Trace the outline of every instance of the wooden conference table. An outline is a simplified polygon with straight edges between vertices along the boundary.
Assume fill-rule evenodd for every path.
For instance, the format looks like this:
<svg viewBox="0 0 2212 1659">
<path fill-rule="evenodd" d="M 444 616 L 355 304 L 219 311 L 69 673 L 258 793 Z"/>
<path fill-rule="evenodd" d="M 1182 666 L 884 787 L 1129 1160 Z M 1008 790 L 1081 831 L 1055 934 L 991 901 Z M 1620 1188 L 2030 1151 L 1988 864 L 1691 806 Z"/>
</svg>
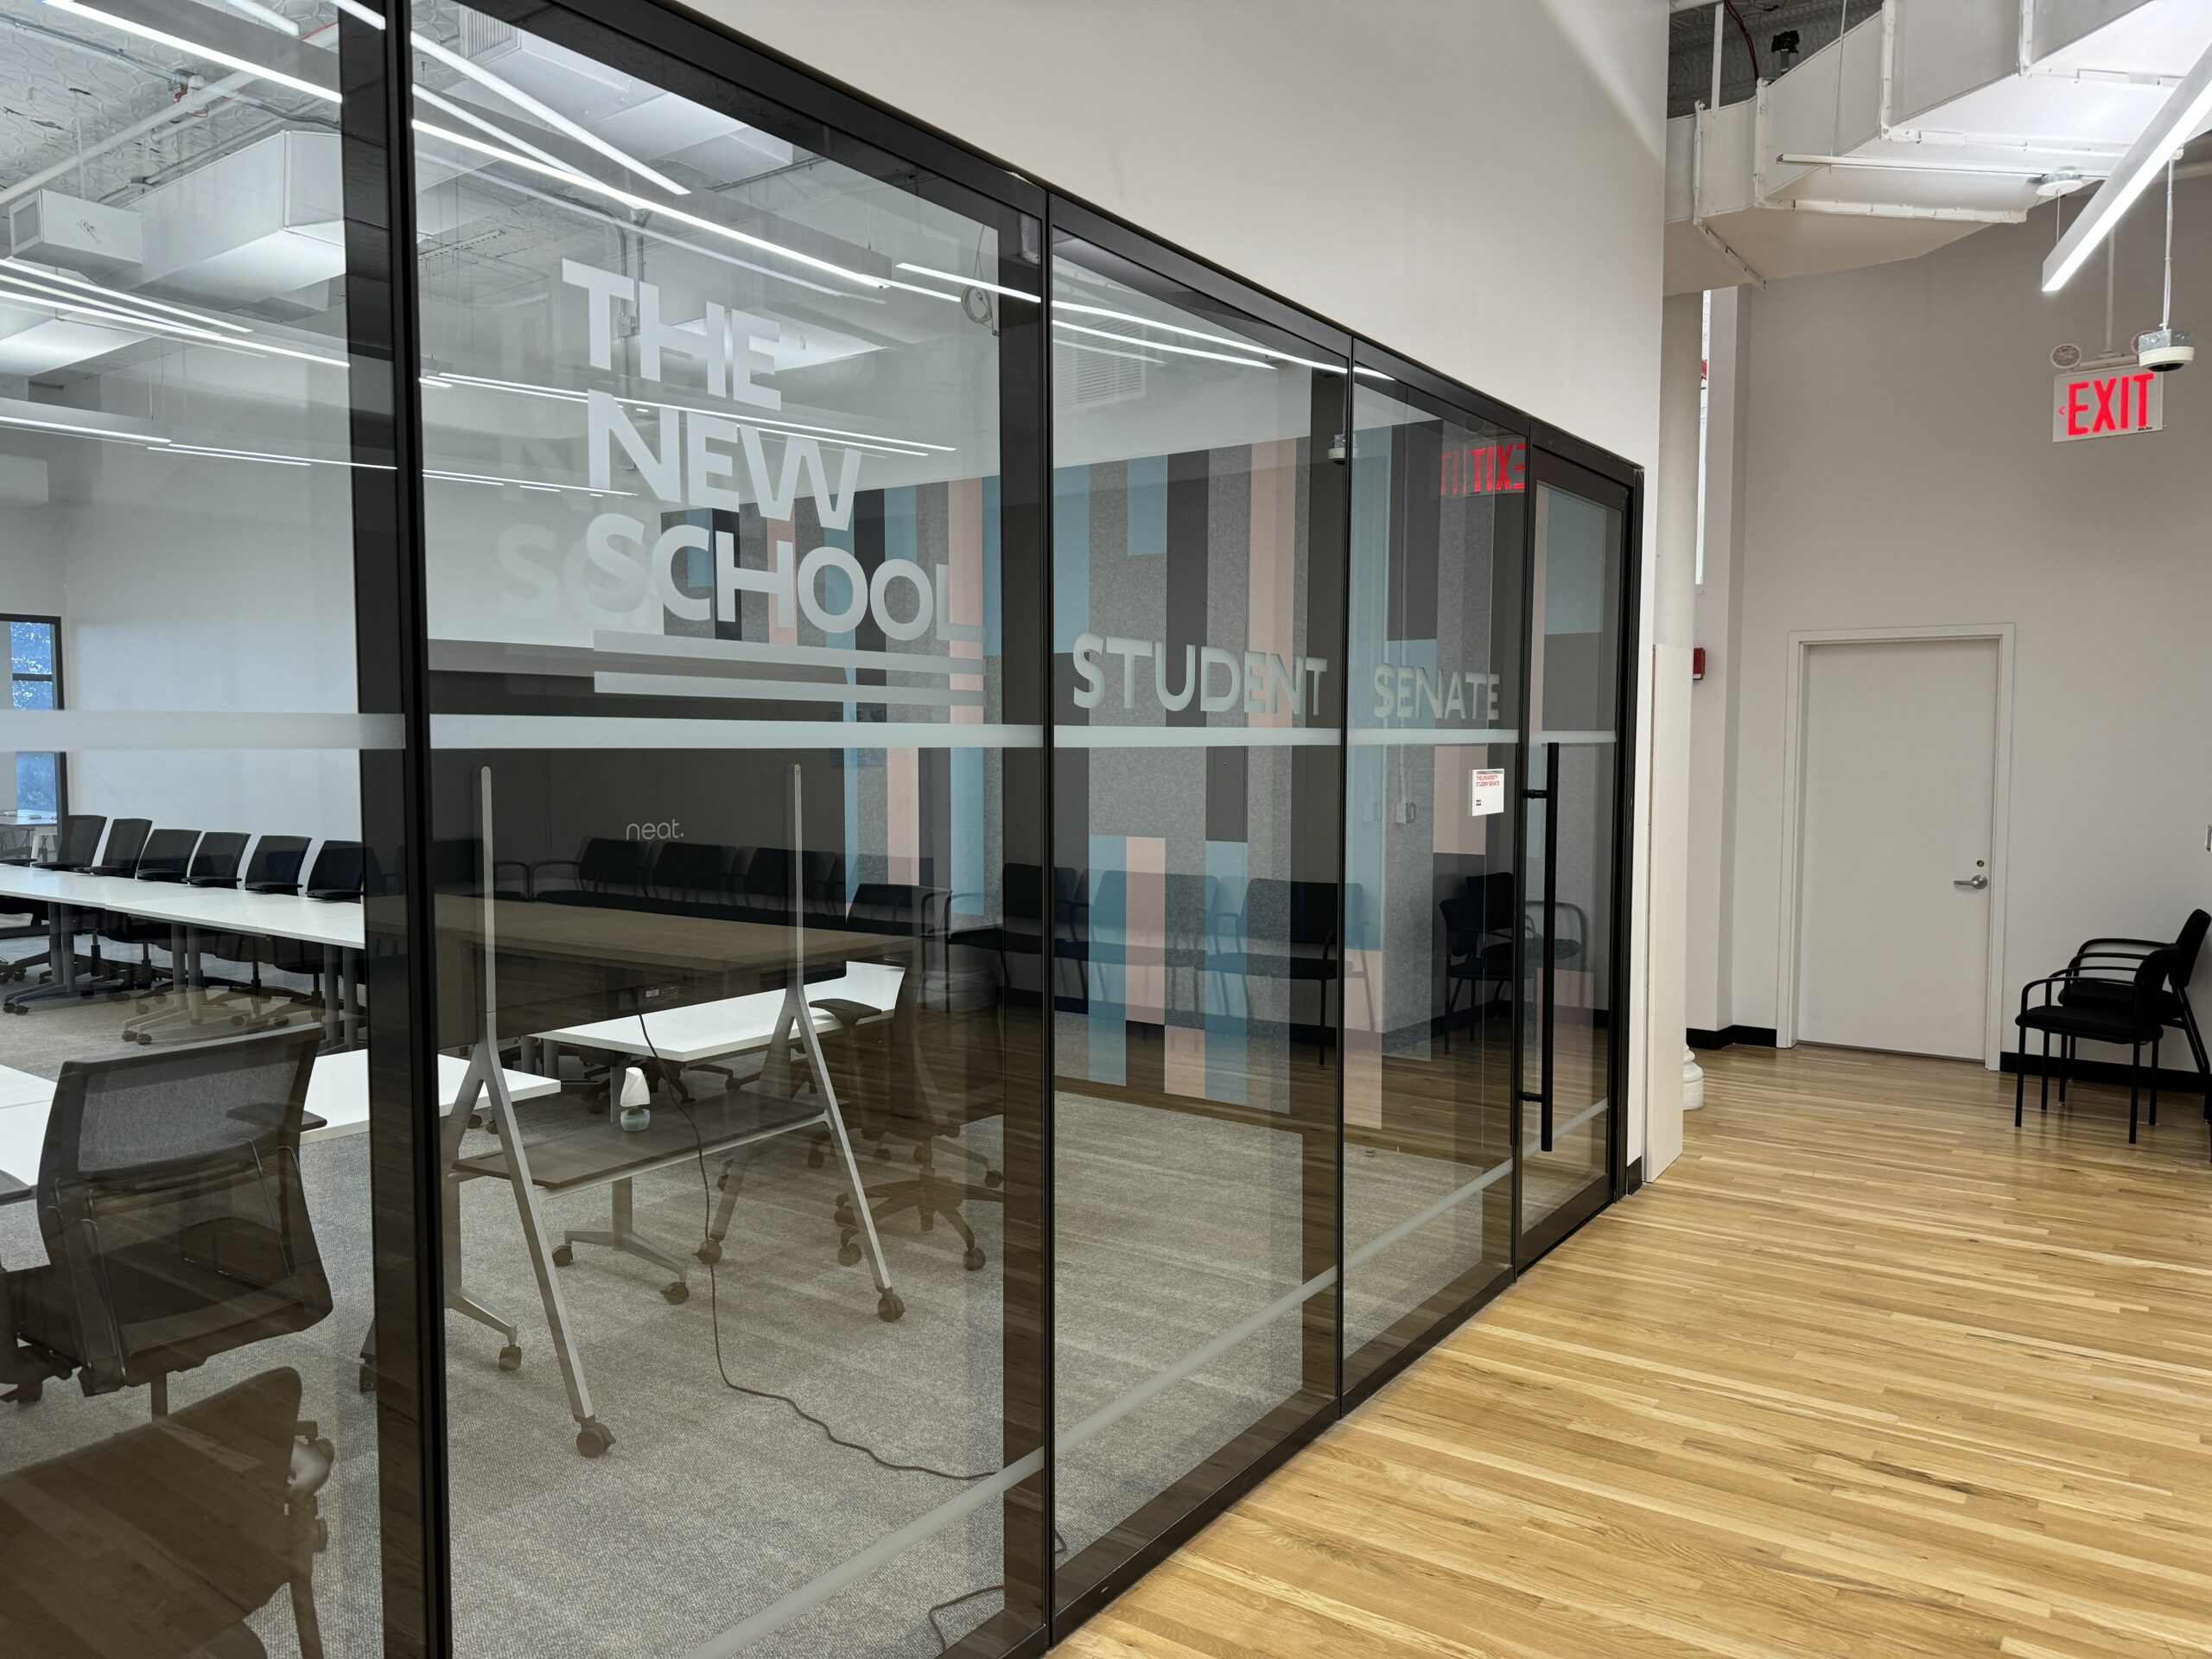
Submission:
<svg viewBox="0 0 2212 1659">
<path fill-rule="evenodd" d="M 357 903 L 324 901 L 291 894 L 269 893 L 43 869 L 28 866 L 0 865 L 0 899 L 31 901 L 48 906 L 55 982 L 67 991 L 78 982 L 71 916 L 78 911 L 110 912 L 168 924 L 173 931 L 173 952 L 188 1003 L 199 995 L 196 964 L 200 936 L 210 933 L 282 939 L 320 946 L 325 953 L 326 981 L 341 993 L 327 1000 L 322 1020 L 327 1042 L 351 1047 L 358 1037 L 359 1009 L 353 976 L 344 959 L 365 947 L 362 907 Z"/>
</svg>

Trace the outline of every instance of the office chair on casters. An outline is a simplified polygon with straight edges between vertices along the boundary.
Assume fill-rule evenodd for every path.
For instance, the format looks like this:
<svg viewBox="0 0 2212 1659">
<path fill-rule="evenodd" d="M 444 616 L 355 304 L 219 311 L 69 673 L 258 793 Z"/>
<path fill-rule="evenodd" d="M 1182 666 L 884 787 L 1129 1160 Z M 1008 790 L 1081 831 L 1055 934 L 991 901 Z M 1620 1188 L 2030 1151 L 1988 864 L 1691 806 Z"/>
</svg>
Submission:
<svg viewBox="0 0 2212 1659">
<path fill-rule="evenodd" d="M 2131 1048 L 2129 1142 L 2137 1141 L 2143 1047 L 2152 1048 L 2149 1100 L 2150 1122 L 2157 1123 L 2158 1052 L 2166 1026 L 2158 1001 L 2176 963 L 2172 947 L 2160 947 L 2137 958 L 2124 976 L 2088 965 L 2075 966 L 2024 986 L 2016 1025 L 2020 1033 L 2016 1073 L 2016 1128 L 2023 1124 L 2028 1034 L 2032 1031 L 2043 1036 L 2042 1110 L 2049 1109 L 2050 1038 L 2060 1037 L 2063 1065 L 2081 1039 Z M 2118 1006 L 2064 1001 L 2063 989 L 2101 977 L 2123 992 L 2126 1002 Z M 2031 994 L 2040 988 L 2044 1001 L 2031 1007 Z"/>
<path fill-rule="evenodd" d="M 921 975 L 911 963 L 904 975 L 887 1024 L 879 1008 L 836 998 L 810 999 L 813 1006 L 832 1014 L 850 1046 L 874 1052 L 855 1054 L 861 1138 L 877 1142 L 880 1154 L 892 1139 L 911 1141 L 916 1171 L 909 1179 L 871 1186 L 866 1201 L 878 1226 L 908 1210 L 916 1212 L 921 1231 L 929 1232 L 940 1217 L 954 1229 L 963 1243 L 963 1267 L 980 1270 L 988 1259 L 963 1211 L 967 1203 L 1004 1204 L 1002 1173 L 958 1137 L 970 1122 L 1003 1113 L 1003 1100 L 992 1090 L 976 1099 L 951 1099 L 938 1086 L 918 1040 Z M 833 1217 L 840 1230 L 839 1261 L 849 1267 L 860 1260 L 859 1223 L 848 1193 L 838 1194 Z M 983 1170 L 983 1183 L 944 1176 L 938 1168 L 938 1153 L 948 1148 Z M 879 1046 L 865 1045 L 860 1029 L 869 1021 L 887 1038 Z"/>
<path fill-rule="evenodd" d="M 24 1012 L 32 1002 L 72 996 L 88 997 L 115 988 L 120 978 L 128 978 L 127 967 L 120 977 L 102 957 L 101 944 L 111 918 L 103 912 L 79 918 L 77 926 L 92 932 L 90 961 L 73 985 L 63 985 L 50 973 L 44 983 L 9 996 L 3 1007 L 10 1012 Z M 151 827 L 149 819 L 127 818 L 112 821 L 98 862 L 83 868 L 84 874 L 125 879 L 134 874 Z M 53 961 L 51 949 L 45 957 L 22 965 L 26 968 Z M 42 918 L 47 907 L 40 906 L 33 907 Z"/>
<path fill-rule="evenodd" d="M 162 1032 L 190 1036 L 211 1022 L 203 999 L 193 989 L 197 953 L 184 937 L 189 931 L 164 922 L 149 923 L 171 943 L 173 988 L 182 991 L 182 1007 L 170 1007 L 143 997 L 137 1006 L 140 1018 L 125 1024 L 123 1040 L 151 1045 Z M 180 875 L 166 868 L 149 870 L 142 858 L 140 878 L 175 882 L 195 888 L 234 889 L 239 885 L 239 868 L 250 837 L 243 832 L 208 832 L 200 835 L 188 862 Z"/>
<path fill-rule="evenodd" d="M 289 1590 L 300 1654 L 315 1659 L 322 1652 L 312 1584 L 313 1558 L 328 1541 L 315 1491 L 321 1482 L 296 1435 L 302 1389 L 297 1372 L 278 1367 L 164 1417 L 0 1476 L 0 1651 L 51 1659 L 208 1659 L 264 1652 L 246 1621 L 280 1591 Z"/>
<path fill-rule="evenodd" d="M 206 953 L 219 961 L 247 965 L 250 976 L 245 984 L 226 981 L 226 988 L 206 999 L 218 1013 L 226 1014 L 233 1027 L 263 1027 L 288 1020 L 292 1013 L 307 1006 L 304 998 L 264 988 L 261 969 L 272 954 L 273 941 L 245 932 L 217 935 L 207 943 Z M 305 836 L 263 835 L 257 840 L 239 885 L 245 891 L 260 894 L 297 895 L 310 838 Z"/>
<path fill-rule="evenodd" d="M 92 866 L 107 820 L 103 816 L 72 814 L 60 818 L 50 855 L 41 859 L 26 855 L 10 858 L 7 861 L 39 869 L 64 872 L 85 872 Z M 26 979 L 32 970 L 43 968 L 51 976 L 59 967 L 56 951 L 73 949 L 73 932 L 69 938 L 51 938 L 47 952 L 0 967 L 0 978 L 19 980 Z M 18 913 L 27 913 L 33 926 L 51 926 L 53 908 L 39 901 L 25 902 Z"/>
</svg>

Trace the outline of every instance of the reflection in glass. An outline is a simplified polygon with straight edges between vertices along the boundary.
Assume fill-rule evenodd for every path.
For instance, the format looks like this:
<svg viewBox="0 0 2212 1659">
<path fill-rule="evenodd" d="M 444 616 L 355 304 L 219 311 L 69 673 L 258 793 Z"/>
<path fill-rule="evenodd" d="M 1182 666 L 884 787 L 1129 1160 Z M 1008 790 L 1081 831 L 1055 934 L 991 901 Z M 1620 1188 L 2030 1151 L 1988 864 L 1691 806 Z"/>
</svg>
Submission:
<svg viewBox="0 0 2212 1659">
<path fill-rule="evenodd" d="M 1362 380 L 1356 388 L 1351 517 L 1351 747 L 1346 827 L 1348 962 L 1344 1101 L 1344 1309 L 1347 1388 L 1510 1269 L 1515 950 L 1526 922 L 1517 891 L 1511 801 L 1517 791 L 1526 446 L 1509 435 L 1451 415 L 1407 388 Z"/>
<path fill-rule="evenodd" d="M 438 1036 L 480 1121 L 448 1120 L 448 1382 L 456 1646 L 472 1653 L 995 1654 L 1040 1625 L 1048 1547 L 1041 1501 L 1041 668 L 1034 448 L 1002 432 L 1002 384 L 1033 400 L 1041 329 L 1036 224 L 707 77 L 552 11 L 526 29 L 449 4 L 426 8 L 417 162 L 441 1003 Z"/>
<path fill-rule="evenodd" d="M 1064 1548 L 1057 1598 L 1065 1607 L 1324 1404 L 1335 1390 L 1337 1022 L 1345 988 L 1338 917 L 1343 469 L 1327 453 L 1344 429 L 1344 375 L 1306 346 L 1171 288 L 1097 249 L 1069 241 L 1056 250 L 1054 281 L 1054 865 L 1049 886 L 1055 957 L 1056 1521 Z"/>
<path fill-rule="evenodd" d="M 1525 1233 L 1592 1192 L 1609 1179 L 1612 1053 L 1612 941 L 1623 512 L 1564 489 L 1541 484 L 1535 491 L 1530 687 L 1530 791 L 1526 837 L 1531 929 L 1524 947 L 1524 1085 L 1541 1097 L 1524 1106 L 1522 1225 Z"/>
<path fill-rule="evenodd" d="M 42 1656 L 384 1653 L 384 1529 L 379 1398 L 361 1389 L 359 1351 L 373 1304 L 360 861 L 362 737 L 356 613 L 355 480 L 378 463 L 353 443 L 346 208 L 383 188 L 373 164 L 340 166 L 340 11 L 307 0 L 245 9 L 145 0 L 111 10 L 0 1 L 10 75 L 0 170 L 10 237 L 0 265 L 0 593 L 10 683 L 0 737 L 0 1653 Z M 309 899 L 308 873 L 349 849 L 353 874 Z M 357 46 L 374 32 L 356 18 L 341 26 Z"/>
</svg>

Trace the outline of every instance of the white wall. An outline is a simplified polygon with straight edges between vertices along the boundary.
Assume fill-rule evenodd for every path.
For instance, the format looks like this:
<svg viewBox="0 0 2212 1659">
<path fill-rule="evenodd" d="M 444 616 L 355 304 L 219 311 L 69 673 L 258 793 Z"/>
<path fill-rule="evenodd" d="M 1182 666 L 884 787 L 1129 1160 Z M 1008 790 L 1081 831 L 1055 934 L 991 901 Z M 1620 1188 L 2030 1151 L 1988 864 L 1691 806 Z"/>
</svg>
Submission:
<svg viewBox="0 0 2212 1659">
<path fill-rule="evenodd" d="M 1656 0 L 693 0 L 696 10 L 1052 184 L 1449 375 L 1649 467 L 1657 449 L 1666 12 Z M 1647 850 L 1648 745 L 1639 744 L 1636 862 L 1639 893 Z M 1643 1100 L 1642 1039 L 1630 1043 L 1630 1099 Z M 1643 976 L 1637 976 L 1626 1027 L 1643 1032 Z M 1630 1156 L 1642 1154 L 1643 1114 L 1630 1111 Z M 1637 705 L 1649 731 L 1648 654 Z M 1652 940 L 1663 961 L 1679 957 L 1679 941 Z M 1637 959 L 1645 957 L 1645 918 L 1637 916 Z"/>
<path fill-rule="evenodd" d="M 1731 938 L 1707 943 L 1703 959 L 1730 964 L 1710 1024 L 1776 1025 L 1785 636 L 1790 630 L 2005 622 L 2017 626 L 2009 867 L 1997 873 L 2007 942 L 1999 995 L 2055 968 L 2088 934 L 2170 936 L 2189 907 L 2212 903 L 2212 748 L 2203 722 L 2211 702 L 2212 474 L 2212 372 L 2202 365 L 2166 380 L 2165 430 L 2155 435 L 2052 444 L 2050 347 L 2068 340 L 2096 353 L 2105 334 L 2101 259 L 2056 297 L 2039 294 L 2039 268 L 2053 231 L 2046 212 L 2027 226 L 1993 229 L 1916 261 L 1743 291 L 1742 512 L 1731 616 L 1700 611 L 1701 644 L 1724 625 L 1739 634 L 1726 701 L 1698 703 L 1696 719 L 1735 720 L 1733 825 L 1726 792 L 1700 791 L 1694 840 L 1719 844 L 1732 828 Z M 2117 327 L 2123 339 L 2156 321 L 2160 194 L 2152 192 L 2120 229 Z M 2177 321 L 2212 322 L 2212 180 L 2181 186 Z"/>
</svg>

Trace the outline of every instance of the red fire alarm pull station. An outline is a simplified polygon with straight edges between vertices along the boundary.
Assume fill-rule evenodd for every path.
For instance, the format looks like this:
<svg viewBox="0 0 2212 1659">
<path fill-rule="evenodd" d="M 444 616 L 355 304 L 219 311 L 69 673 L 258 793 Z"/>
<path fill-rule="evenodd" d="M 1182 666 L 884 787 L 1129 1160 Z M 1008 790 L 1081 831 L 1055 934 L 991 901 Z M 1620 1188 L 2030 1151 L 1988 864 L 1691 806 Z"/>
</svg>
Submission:
<svg viewBox="0 0 2212 1659">
<path fill-rule="evenodd" d="M 1692 677 L 1694 681 L 1702 681 L 1706 673 L 1706 650 L 1702 647 L 1693 647 L 1693 668 Z"/>
</svg>

